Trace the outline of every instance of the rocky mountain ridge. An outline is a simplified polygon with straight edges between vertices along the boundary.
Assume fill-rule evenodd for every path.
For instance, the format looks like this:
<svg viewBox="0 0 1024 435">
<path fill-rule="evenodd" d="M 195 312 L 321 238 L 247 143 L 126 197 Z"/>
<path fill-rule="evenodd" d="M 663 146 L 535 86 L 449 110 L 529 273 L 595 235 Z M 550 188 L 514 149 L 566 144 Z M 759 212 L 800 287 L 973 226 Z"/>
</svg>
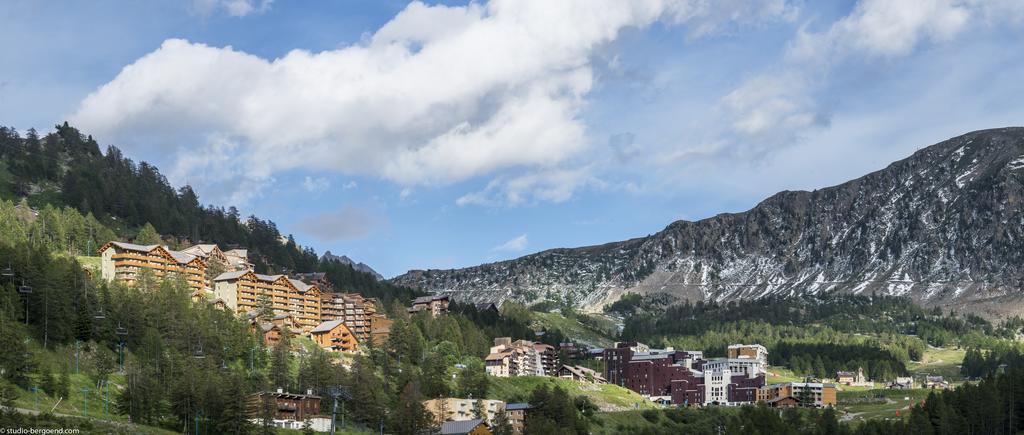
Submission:
<svg viewBox="0 0 1024 435">
<path fill-rule="evenodd" d="M 1024 128 L 1003 128 L 969 133 L 925 148 L 881 170 L 835 186 L 812 191 L 785 191 L 771 196 L 746 212 L 722 214 L 695 222 L 677 221 L 652 236 L 588 247 L 549 250 L 516 259 L 461 269 L 412 271 L 392 279 L 394 283 L 432 292 L 446 293 L 464 301 L 493 301 L 514 300 L 531 303 L 546 299 L 564 301 L 585 309 L 597 309 L 626 292 L 667 293 L 688 300 L 726 300 L 835 291 L 859 293 L 870 292 L 908 296 L 927 306 L 937 305 L 998 316 L 1024 312 L 1024 212 Z"/>
<path fill-rule="evenodd" d="M 361 262 L 356 262 L 345 255 L 338 256 L 333 254 L 328 250 L 321 256 L 321 260 L 335 261 L 352 266 L 355 270 L 369 274 L 375 277 L 379 281 L 383 280 L 384 277 L 366 264 Z"/>
</svg>

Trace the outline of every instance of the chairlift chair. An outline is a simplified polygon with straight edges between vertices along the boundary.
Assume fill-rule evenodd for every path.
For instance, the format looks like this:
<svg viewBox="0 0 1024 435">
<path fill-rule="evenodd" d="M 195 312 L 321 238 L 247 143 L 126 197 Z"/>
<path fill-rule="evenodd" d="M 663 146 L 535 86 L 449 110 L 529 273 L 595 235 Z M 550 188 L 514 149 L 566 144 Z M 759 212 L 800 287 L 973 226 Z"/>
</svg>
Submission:
<svg viewBox="0 0 1024 435">
<path fill-rule="evenodd" d="M 203 359 L 206 357 L 204 353 L 202 348 L 202 344 L 200 343 L 196 348 L 193 354 L 193 358 L 198 359 Z"/>
</svg>

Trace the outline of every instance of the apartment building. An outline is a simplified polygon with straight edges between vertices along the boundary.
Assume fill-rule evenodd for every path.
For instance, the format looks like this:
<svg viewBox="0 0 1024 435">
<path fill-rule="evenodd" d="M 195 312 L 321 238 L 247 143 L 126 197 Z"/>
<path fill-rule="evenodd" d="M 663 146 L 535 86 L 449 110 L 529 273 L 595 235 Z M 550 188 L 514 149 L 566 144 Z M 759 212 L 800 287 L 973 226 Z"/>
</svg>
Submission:
<svg viewBox="0 0 1024 435">
<path fill-rule="evenodd" d="M 765 367 L 755 359 L 738 358 L 704 359 L 703 352 L 671 349 L 651 349 L 640 343 L 616 343 L 615 347 L 604 350 L 605 376 L 608 380 L 659 402 L 681 405 L 697 405 L 701 404 L 734 405 L 756 402 L 759 388 L 765 385 Z"/>
<path fill-rule="evenodd" d="M 215 296 L 223 300 L 228 308 L 239 314 L 258 310 L 262 299 L 266 299 L 276 314 L 291 314 L 296 316 L 302 325 L 304 332 L 309 332 L 321 322 L 321 296 L 318 288 L 283 275 L 268 275 L 258 274 L 248 271 L 235 271 L 224 273 L 215 278 Z"/>
<path fill-rule="evenodd" d="M 485 360 L 485 369 L 489 375 L 497 377 L 538 376 L 557 376 L 559 366 L 557 354 L 551 346 L 543 344 L 539 344 L 526 340 L 518 340 L 514 341 L 509 337 L 499 337 L 494 339 L 494 344 Z"/>
<path fill-rule="evenodd" d="M 520 435 L 524 433 L 526 412 L 531 409 L 531 405 L 527 403 L 508 403 L 505 407 L 506 416 L 512 428 L 513 434 Z"/>
<path fill-rule="evenodd" d="M 748 345 L 744 344 L 734 344 L 727 347 L 727 358 L 734 359 L 751 359 L 759 361 L 766 367 L 768 364 L 768 351 L 764 346 L 757 344 Z"/>
<path fill-rule="evenodd" d="M 295 278 L 311 284 L 317 285 L 321 290 L 323 292 L 327 293 L 332 291 L 333 285 L 328 279 L 325 272 L 307 272 L 303 273 L 295 273 Z"/>
<path fill-rule="evenodd" d="M 428 312 L 434 317 L 448 313 L 450 298 L 448 295 L 431 295 L 429 296 L 419 297 L 414 300 L 411 307 L 407 311 L 411 314 L 415 314 L 421 312 Z"/>
<path fill-rule="evenodd" d="M 788 382 L 765 385 L 758 390 L 757 401 L 765 403 L 773 407 L 788 407 L 792 406 L 813 407 L 834 407 L 836 403 L 836 388 L 835 384 L 800 382 Z"/>
<path fill-rule="evenodd" d="M 559 355 L 554 346 L 542 343 L 535 343 L 534 346 L 536 352 L 540 355 L 542 369 L 545 376 L 558 377 L 558 372 L 561 367 Z"/>
<path fill-rule="evenodd" d="M 390 323 L 379 320 L 384 314 L 378 314 L 376 299 L 366 298 L 358 294 L 334 293 L 323 293 L 321 297 L 322 309 L 321 319 L 325 321 L 334 320 L 341 320 L 357 338 L 361 343 L 370 340 L 373 333 L 374 319 L 377 318 L 378 334 L 385 332 L 380 330 L 386 323 L 389 330 Z"/>
<path fill-rule="evenodd" d="M 370 337 L 374 345 L 380 346 L 385 344 L 388 340 L 390 336 L 390 331 L 393 321 L 389 319 L 383 314 L 374 314 L 370 319 L 371 330 Z"/>
<path fill-rule="evenodd" d="M 310 331 L 311 338 L 324 349 L 333 352 L 337 352 L 341 351 L 348 352 L 355 351 L 358 346 L 358 340 L 345 324 L 340 320 L 332 320 L 323 322 Z"/>
<path fill-rule="evenodd" d="M 205 259 L 209 263 L 215 261 L 224 265 L 226 271 L 237 271 L 244 270 L 253 271 L 253 264 L 249 262 L 247 250 L 243 249 L 234 249 L 223 252 L 216 244 L 196 244 L 181 251 Z"/>
<path fill-rule="evenodd" d="M 302 332 L 302 326 L 296 318 L 290 314 L 278 314 L 268 321 L 264 319 L 260 319 L 255 311 L 248 312 L 248 322 L 250 326 L 250 331 L 261 336 L 266 347 L 273 347 L 280 341 L 286 330 L 291 334 Z"/>
<path fill-rule="evenodd" d="M 101 276 L 108 281 L 120 281 L 130 286 L 135 284 L 144 270 L 150 271 L 157 279 L 182 277 L 192 291 L 208 289 L 205 278 L 206 263 L 202 258 L 186 253 L 172 250 L 167 247 L 159 245 L 141 245 L 111 241 L 106 244 L 99 249 L 101 256 Z"/>
<path fill-rule="evenodd" d="M 727 369 L 734 373 L 741 373 L 749 377 L 755 377 L 759 375 L 765 375 L 767 371 L 767 367 L 765 363 L 760 360 L 743 358 L 714 358 L 716 359 L 704 360 L 700 365 L 704 371 L 720 371 Z"/>
<path fill-rule="evenodd" d="M 599 372 L 582 366 L 570 365 L 562 365 L 557 373 L 558 377 L 584 383 L 605 384 L 607 382 Z"/>
<path fill-rule="evenodd" d="M 432 414 L 434 422 L 439 425 L 446 421 L 467 421 L 480 418 L 490 424 L 494 422 L 498 414 L 505 412 L 505 402 L 499 400 L 452 398 L 439 398 L 423 401 L 422 403 L 427 412 Z M 481 402 L 486 415 L 482 416 L 476 416 L 477 402 Z"/>
</svg>

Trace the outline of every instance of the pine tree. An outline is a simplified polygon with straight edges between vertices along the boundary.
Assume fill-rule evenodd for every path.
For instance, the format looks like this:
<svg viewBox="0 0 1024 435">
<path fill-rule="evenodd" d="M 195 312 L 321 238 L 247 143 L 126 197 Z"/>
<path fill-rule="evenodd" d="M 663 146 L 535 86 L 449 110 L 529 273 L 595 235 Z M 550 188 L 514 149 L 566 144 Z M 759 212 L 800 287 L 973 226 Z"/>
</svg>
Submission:
<svg viewBox="0 0 1024 435">
<path fill-rule="evenodd" d="M 398 433 L 407 434 L 416 434 L 430 426 L 430 413 L 426 411 L 422 403 L 422 395 L 420 394 L 418 382 L 412 381 L 405 385 L 399 398 L 398 406 L 393 412 L 389 426 L 389 429 Z"/>
<path fill-rule="evenodd" d="M 475 418 L 481 419 L 485 421 L 489 420 L 486 410 L 485 399 L 481 398 L 476 398 L 474 404 L 473 413 Z"/>
<path fill-rule="evenodd" d="M 94 357 L 94 364 L 93 381 L 98 385 L 107 381 L 108 377 L 114 370 L 115 363 L 111 354 L 106 348 L 101 347 L 96 350 Z"/>
<path fill-rule="evenodd" d="M 266 293 L 262 293 L 257 296 L 257 321 L 269 322 L 275 316 L 270 296 Z"/>
<path fill-rule="evenodd" d="M 513 435 L 513 429 L 510 422 L 504 409 L 501 409 L 497 414 L 493 422 L 493 435 Z"/>
<path fill-rule="evenodd" d="M 56 396 L 58 388 L 56 380 L 54 377 L 49 363 L 43 363 L 40 367 L 40 385 L 45 393 L 51 396 Z"/>
<path fill-rule="evenodd" d="M 146 222 L 139 231 L 134 241 L 136 244 L 145 245 L 159 245 L 163 243 L 162 238 L 153 225 L 148 222 Z"/>
<path fill-rule="evenodd" d="M 274 347 L 272 351 L 270 371 L 270 379 L 273 384 L 272 387 L 282 388 L 288 392 L 292 384 L 290 373 L 290 368 L 292 356 L 290 350 L 290 340 L 288 330 L 282 332 L 280 340 Z"/>
<path fill-rule="evenodd" d="M 57 386 L 57 395 L 66 399 L 70 397 L 70 378 L 69 369 L 67 364 L 62 364 L 62 368 L 59 380 Z"/>
<path fill-rule="evenodd" d="M 448 368 L 443 357 L 435 353 L 431 352 L 426 355 L 421 365 L 422 375 L 422 392 L 424 396 L 431 398 L 448 397 L 451 393 L 451 388 L 449 382 Z"/>
</svg>

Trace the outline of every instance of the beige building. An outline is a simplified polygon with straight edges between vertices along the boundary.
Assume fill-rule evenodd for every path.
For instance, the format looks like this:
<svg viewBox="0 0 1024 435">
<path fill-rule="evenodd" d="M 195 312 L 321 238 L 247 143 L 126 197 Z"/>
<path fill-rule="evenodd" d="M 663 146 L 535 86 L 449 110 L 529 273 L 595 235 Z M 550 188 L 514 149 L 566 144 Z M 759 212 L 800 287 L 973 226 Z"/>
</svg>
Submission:
<svg viewBox="0 0 1024 435">
<path fill-rule="evenodd" d="M 579 382 L 602 384 L 608 383 L 599 372 L 582 366 L 568 365 L 562 365 L 558 372 L 558 377 Z"/>
<path fill-rule="evenodd" d="M 218 261 L 225 265 L 225 271 L 238 271 L 243 270 L 254 271 L 254 266 L 248 259 L 248 254 L 246 249 L 235 249 L 224 251 L 214 244 L 198 244 L 182 250 L 184 252 L 201 257 L 208 261 Z"/>
<path fill-rule="evenodd" d="M 768 365 L 768 351 L 763 345 L 757 344 L 745 345 L 747 344 L 733 344 L 728 346 L 727 351 L 727 358 L 734 359 L 751 359 L 759 361 L 766 366 Z"/>
<path fill-rule="evenodd" d="M 377 318 L 378 333 L 389 332 L 390 322 L 382 322 L 378 319 L 384 314 L 378 314 L 377 301 L 371 298 L 365 298 L 358 294 L 332 293 L 323 293 L 321 297 L 322 303 L 322 321 L 337 320 L 342 320 L 360 342 L 365 342 L 370 339 L 374 328 L 374 319 Z M 379 330 L 386 326 L 388 331 Z"/>
<path fill-rule="evenodd" d="M 383 314 L 375 314 L 370 318 L 371 328 L 371 332 L 370 334 L 373 344 L 379 346 L 384 345 L 388 340 L 390 336 L 390 331 L 393 321 L 389 319 Z"/>
<path fill-rule="evenodd" d="M 344 323 L 340 320 L 333 320 L 323 322 L 313 329 L 310 334 L 313 340 L 324 349 L 329 351 L 336 352 L 342 351 L 349 352 L 357 350 L 358 344 L 358 340 Z"/>
<path fill-rule="evenodd" d="M 291 314 L 297 317 L 305 332 L 309 332 L 321 322 L 321 296 L 318 288 L 290 278 L 284 275 L 264 275 L 246 271 L 226 272 L 215 278 L 215 296 L 224 301 L 227 307 L 238 314 L 259 310 L 261 299 L 266 298 L 275 314 Z"/>
<path fill-rule="evenodd" d="M 480 416 L 489 424 L 493 423 L 498 413 L 504 412 L 505 402 L 499 400 L 477 399 L 447 398 L 425 400 L 423 404 L 427 411 L 433 415 L 435 423 L 439 425 L 446 421 L 466 421 L 478 418 L 475 412 L 478 401 L 482 402 L 487 416 Z"/>
<path fill-rule="evenodd" d="M 432 295 L 430 296 L 419 297 L 414 300 L 411 307 L 407 311 L 411 314 L 415 314 L 421 312 L 429 312 L 434 317 L 448 313 L 450 298 L 448 295 Z"/>
<path fill-rule="evenodd" d="M 873 383 L 865 376 L 861 367 L 860 366 L 856 372 L 840 371 L 836 374 L 837 383 L 848 386 L 865 387 L 874 387 Z"/>
<path fill-rule="evenodd" d="M 508 403 L 505 407 L 506 416 L 513 430 L 514 434 L 519 435 L 523 434 L 525 425 L 525 418 L 526 412 L 532 407 L 526 403 Z"/>
<path fill-rule="evenodd" d="M 782 407 L 789 406 L 814 407 L 833 407 L 837 404 L 836 395 L 836 388 L 834 384 L 816 383 L 788 382 L 768 385 L 761 387 L 757 393 L 757 402 L 764 402 L 770 406 Z M 806 398 L 808 403 L 803 402 Z"/>
<path fill-rule="evenodd" d="M 139 274 L 144 270 L 149 270 L 157 279 L 182 277 L 192 291 L 207 289 L 205 278 L 206 263 L 199 257 L 182 252 L 171 250 L 165 246 L 155 245 L 141 245 L 111 241 L 99 249 L 101 257 L 101 276 L 108 281 L 120 281 L 130 286 L 135 284 L 139 278 Z"/>
<path fill-rule="evenodd" d="M 207 264 L 208 271 L 217 274 L 232 271 L 253 271 L 253 265 L 248 260 L 247 255 L 247 251 L 238 249 L 227 251 L 222 251 L 216 244 L 197 244 L 182 250 L 182 252 L 202 258 Z M 207 276 L 209 289 L 212 289 L 216 285 L 212 282 L 217 276 Z"/>
<path fill-rule="evenodd" d="M 485 360 L 485 368 L 489 376 L 502 377 L 533 376 L 547 376 L 548 372 L 544 364 L 545 358 L 542 347 L 538 347 L 536 343 L 526 340 L 520 340 L 512 341 L 510 337 L 499 337 L 494 339 L 494 344 Z"/>
</svg>

